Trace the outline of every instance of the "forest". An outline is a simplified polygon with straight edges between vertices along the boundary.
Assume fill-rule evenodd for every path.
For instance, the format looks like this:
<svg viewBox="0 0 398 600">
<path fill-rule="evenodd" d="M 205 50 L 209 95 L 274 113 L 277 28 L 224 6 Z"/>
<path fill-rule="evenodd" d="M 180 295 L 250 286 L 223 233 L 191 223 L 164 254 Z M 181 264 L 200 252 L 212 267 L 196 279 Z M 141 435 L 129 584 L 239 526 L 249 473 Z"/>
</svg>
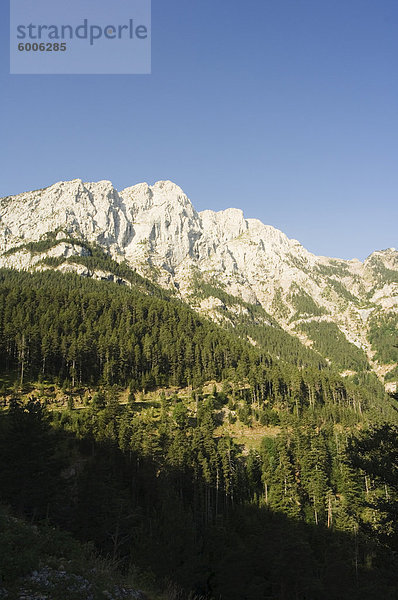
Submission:
<svg viewBox="0 0 398 600">
<path fill-rule="evenodd" d="M 343 377 L 315 352 L 298 353 L 275 328 L 268 341 L 265 325 L 255 347 L 246 340 L 250 323 L 224 329 L 205 319 L 174 298 L 145 292 L 139 284 L 124 285 L 47 272 L 33 274 L 2 270 L 0 274 L 0 333 L 2 410 L 0 414 L 0 501 L 16 515 L 36 523 L 49 523 L 84 543 L 92 542 L 101 555 L 114 562 L 119 570 L 163 589 L 171 581 L 181 588 L 180 598 L 205 598 L 209 600 L 295 600 L 396 598 L 398 481 L 398 423 L 396 399 L 388 396 L 359 354 L 351 357 L 358 370 L 353 376 Z M 330 331 L 338 362 L 346 365 L 348 348 Z M 14 575 L 3 570 L 1 582 L 5 587 Z M 273 355 L 274 346 L 284 349 L 282 357 Z"/>
</svg>

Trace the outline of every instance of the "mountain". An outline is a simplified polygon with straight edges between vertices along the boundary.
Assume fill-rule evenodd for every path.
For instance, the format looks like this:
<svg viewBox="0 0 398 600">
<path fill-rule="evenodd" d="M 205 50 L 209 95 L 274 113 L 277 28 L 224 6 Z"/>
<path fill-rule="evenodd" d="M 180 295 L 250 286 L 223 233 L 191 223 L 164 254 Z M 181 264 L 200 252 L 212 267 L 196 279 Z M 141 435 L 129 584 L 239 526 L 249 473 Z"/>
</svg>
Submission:
<svg viewBox="0 0 398 600">
<path fill-rule="evenodd" d="M 109 182 L 89 183 L 73 181 L 0 201 L 0 407 L 0 528 L 4 542 L 0 551 L 0 597 L 42 597 L 50 592 L 53 600 L 99 598 L 137 598 L 141 588 L 165 599 L 276 600 L 396 598 L 398 482 L 398 414 L 396 397 L 389 397 L 371 367 L 391 386 L 396 379 L 397 311 L 397 253 L 393 249 L 372 254 L 364 263 L 316 257 L 274 228 L 244 217 L 239 209 L 197 213 L 181 189 L 169 182 L 135 186 L 118 193 Z M 12 552 L 23 540 L 29 552 Z M 94 547 L 107 562 L 98 559 Z"/>
<path fill-rule="evenodd" d="M 268 329 L 278 327 L 295 336 L 303 345 L 314 349 L 346 375 L 371 367 L 392 391 L 398 379 L 396 339 L 398 319 L 398 252 L 393 248 L 374 252 L 364 262 L 316 256 L 275 228 L 256 219 L 245 219 L 242 210 L 232 208 L 218 212 L 208 210 L 197 212 L 181 188 L 169 181 L 159 181 L 152 186 L 142 183 L 118 192 L 110 182 L 84 183 L 80 180 L 57 183 L 47 188 L 0 199 L 0 266 L 17 269 L 73 271 L 100 279 L 115 278 L 115 271 L 90 264 L 84 259 L 91 257 L 93 247 L 102 248 L 116 263 L 125 264 L 182 299 L 199 312 L 229 327 L 240 328 L 253 344 L 260 344 L 261 340 L 255 325 Z M 129 283 L 118 276 L 119 282 Z"/>
</svg>

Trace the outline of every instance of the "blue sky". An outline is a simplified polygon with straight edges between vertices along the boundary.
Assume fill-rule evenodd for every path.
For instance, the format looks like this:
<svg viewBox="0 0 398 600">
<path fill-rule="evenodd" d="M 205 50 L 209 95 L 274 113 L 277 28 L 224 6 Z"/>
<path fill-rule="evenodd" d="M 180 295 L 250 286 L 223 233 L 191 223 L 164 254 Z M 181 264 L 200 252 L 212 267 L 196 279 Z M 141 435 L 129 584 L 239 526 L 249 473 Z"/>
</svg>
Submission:
<svg viewBox="0 0 398 600">
<path fill-rule="evenodd" d="M 246 215 L 278 227 L 316 254 L 363 259 L 374 250 L 398 245 L 398 2 L 392 0 L 290 0 L 152 0 L 152 75 L 73 76 L 69 75 L 41 76 L 9 75 L 8 6 L 3 1 L 0 16 L 0 136 L 0 197 L 46 186 L 60 180 L 79 178 L 92 181 L 109 178 L 118 189 L 143 181 L 170 179 L 182 186 L 197 210 L 219 210 L 232 206 L 243 208 Z"/>
</svg>

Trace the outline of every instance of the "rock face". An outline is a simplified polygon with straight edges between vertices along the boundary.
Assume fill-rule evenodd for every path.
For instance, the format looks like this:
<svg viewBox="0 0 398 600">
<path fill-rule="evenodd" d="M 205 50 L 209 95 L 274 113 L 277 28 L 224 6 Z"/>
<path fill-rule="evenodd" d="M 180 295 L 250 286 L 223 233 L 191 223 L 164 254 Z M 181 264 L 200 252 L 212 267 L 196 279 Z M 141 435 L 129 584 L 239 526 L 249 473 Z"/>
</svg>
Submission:
<svg viewBox="0 0 398 600">
<path fill-rule="evenodd" d="M 375 314 L 394 313 L 398 312 L 398 252 L 393 248 L 375 252 L 362 263 L 357 260 L 348 261 L 316 256 L 307 251 L 298 241 L 290 239 L 280 231 L 255 219 L 245 219 L 242 210 L 232 208 L 218 212 L 207 210 L 198 213 L 182 190 L 171 181 L 160 181 L 152 186 L 142 183 L 117 193 L 110 182 L 84 183 L 80 180 L 57 183 L 48 188 L 0 199 L 0 266 L 19 268 L 49 268 L 52 263 L 43 264 L 43 257 L 65 257 L 86 252 L 78 241 L 98 244 L 118 261 L 124 260 L 142 274 L 175 291 L 199 310 L 203 303 L 195 301 L 195 287 L 199 282 L 222 288 L 226 292 L 247 302 L 260 304 L 287 330 L 295 332 L 300 321 L 325 320 L 335 322 L 350 341 L 366 350 L 371 360 L 372 356 L 367 336 L 368 322 Z M 49 249 L 28 243 L 44 241 L 50 233 L 60 242 Z"/>
</svg>

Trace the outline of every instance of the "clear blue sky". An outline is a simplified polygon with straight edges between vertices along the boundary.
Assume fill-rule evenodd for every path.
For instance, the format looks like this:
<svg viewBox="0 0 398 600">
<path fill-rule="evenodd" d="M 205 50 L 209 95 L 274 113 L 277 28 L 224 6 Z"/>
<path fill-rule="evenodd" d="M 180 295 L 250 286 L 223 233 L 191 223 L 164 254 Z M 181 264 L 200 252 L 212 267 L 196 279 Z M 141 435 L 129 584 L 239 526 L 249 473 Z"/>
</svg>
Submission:
<svg viewBox="0 0 398 600">
<path fill-rule="evenodd" d="M 9 75 L 8 26 L 8 3 L 2 1 L 0 19 L 0 136 L 0 197 L 75 178 L 92 181 L 109 178 L 118 189 L 143 181 L 171 179 L 182 187 L 198 210 L 209 208 L 217 210 L 232 206 L 243 208 L 245 215 L 278 227 L 317 254 L 363 259 L 374 250 L 398 245 L 398 1 L 390 0 L 152 0 L 152 75 L 112 76 L 37 76 Z"/>
</svg>

